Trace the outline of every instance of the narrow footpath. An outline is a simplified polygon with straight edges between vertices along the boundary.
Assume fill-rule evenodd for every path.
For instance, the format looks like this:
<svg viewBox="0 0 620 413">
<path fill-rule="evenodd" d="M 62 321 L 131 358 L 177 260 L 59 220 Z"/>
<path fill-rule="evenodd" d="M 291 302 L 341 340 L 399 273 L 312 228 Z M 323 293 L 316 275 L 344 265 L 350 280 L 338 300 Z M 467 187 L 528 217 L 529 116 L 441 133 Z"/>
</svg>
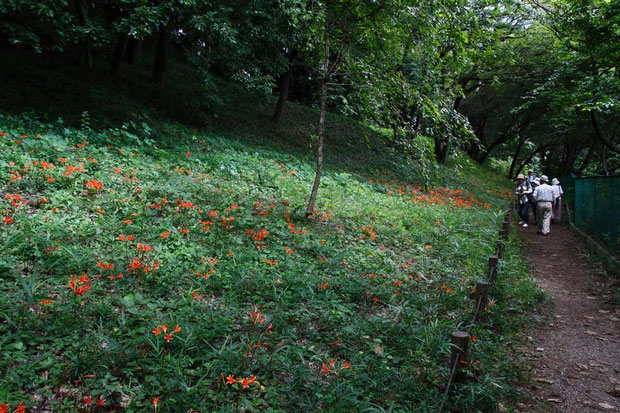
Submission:
<svg viewBox="0 0 620 413">
<path fill-rule="evenodd" d="M 605 304 L 601 295 L 606 293 L 604 287 L 595 275 L 595 267 L 584 259 L 585 246 L 582 240 L 566 225 L 552 225 L 550 236 L 539 236 L 533 224 L 528 228 L 517 228 L 525 234 L 527 242 L 526 252 L 530 269 L 540 286 L 549 293 L 553 301 L 553 313 L 549 321 L 529 338 L 532 345 L 527 356 L 533 368 L 534 384 L 528 389 L 532 397 L 530 403 L 518 406 L 520 411 L 597 412 L 605 411 L 620 412 L 620 309 Z"/>
</svg>

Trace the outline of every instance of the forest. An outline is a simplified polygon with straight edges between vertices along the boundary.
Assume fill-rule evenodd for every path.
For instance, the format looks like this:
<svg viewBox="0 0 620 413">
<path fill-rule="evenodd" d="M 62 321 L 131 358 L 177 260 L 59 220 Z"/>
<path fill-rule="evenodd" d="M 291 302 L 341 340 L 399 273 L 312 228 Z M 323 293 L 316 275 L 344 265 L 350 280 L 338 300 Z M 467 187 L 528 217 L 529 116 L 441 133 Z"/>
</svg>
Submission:
<svg viewBox="0 0 620 413">
<path fill-rule="evenodd" d="M 293 0 L 204 2 L 195 0 L 151 1 L 130 0 L 70 1 L 5 0 L 0 6 L 0 33 L 6 53 L 27 51 L 64 58 L 60 64 L 104 68 L 112 79 L 131 75 L 124 73 L 141 59 L 149 59 L 153 89 L 165 82 L 170 59 L 188 64 L 200 90 L 185 98 L 206 116 L 216 116 L 228 99 L 219 82 L 225 80 L 242 86 L 260 101 L 275 93 L 279 97 L 273 112 L 273 122 L 280 122 L 289 99 L 320 110 L 316 134 L 319 149 L 323 143 L 325 111 L 337 112 L 390 131 L 393 144 L 423 164 L 444 163 L 458 151 L 465 151 L 475 162 L 494 164 L 512 178 L 534 160 L 560 176 L 568 173 L 613 175 L 618 172 L 618 116 L 619 4 L 614 1 L 378 1 L 313 1 Z"/>
</svg>

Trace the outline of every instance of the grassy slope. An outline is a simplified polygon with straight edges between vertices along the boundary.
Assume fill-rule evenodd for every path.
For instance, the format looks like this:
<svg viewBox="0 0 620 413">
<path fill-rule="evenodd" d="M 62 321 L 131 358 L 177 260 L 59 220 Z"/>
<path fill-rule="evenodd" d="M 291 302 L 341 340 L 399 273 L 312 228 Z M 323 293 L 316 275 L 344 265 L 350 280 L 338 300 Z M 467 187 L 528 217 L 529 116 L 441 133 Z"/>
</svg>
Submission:
<svg viewBox="0 0 620 413">
<path fill-rule="evenodd" d="M 462 161 L 460 174 L 444 168 L 435 172 L 436 193 L 426 193 L 413 182 L 419 174 L 414 166 L 392 152 L 373 131 L 334 115 L 329 119 L 327 169 L 319 195 L 318 214 L 308 222 L 300 217 L 313 175 L 313 163 L 306 137 L 313 132 L 315 113 L 292 104 L 281 128 L 273 127 L 267 120 L 269 109 L 254 106 L 238 95 L 216 121 L 218 132 L 192 129 L 169 121 L 185 112 L 162 105 L 150 110 L 96 74 L 72 73 L 75 96 L 96 95 L 78 102 L 65 95 L 53 111 L 72 121 L 80 118 L 76 111 L 89 110 L 94 129 L 40 123 L 31 117 L 0 116 L 0 177 L 1 215 L 14 221 L 1 226 L 0 270 L 7 294 L 1 301 L 3 349 L 0 368 L 7 379 L 0 388 L 0 401 L 51 404 L 55 410 L 83 408 L 83 397 L 104 395 L 107 405 L 142 410 L 155 395 L 169 411 L 248 408 L 258 410 L 396 408 L 423 411 L 436 410 L 447 371 L 448 336 L 456 327 L 468 323 L 473 305 L 468 297 L 476 280 L 484 276 L 486 257 L 491 253 L 505 202 L 501 180 Z M 498 400 L 508 396 L 517 373 L 506 354 L 510 334 L 527 321 L 524 316 L 541 297 L 523 277 L 524 264 L 510 244 L 501 279 L 493 294 L 496 300 L 488 326 L 477 328 L 472 357 L 480 361 L 467 369 L 474 378 L 449 404 L 457 410 L 490 409 Z M 33 100 L 33 109 L 55 99 L 48 91 L 52 79 L 70 81 L 52 67 L 38 73 L 39 95 L 28 94 L 30 82 L 15 81 L 13 90 L 24 94 L 2 109 L 13 114 Z M 150 245 L 143 264 L 160 266 L 140 276 L 127 268 L 135 257 L 142 258 L 137 242 Z M 86 274 L 92 290 L 79 297 L 66 286 L 72 275 Z M 221 382 L 226 375 L 258 378 L 248 389 Z M 152 332 L 160 324 L 182 327 L 170 342 Z M 106 129 L 123 123 L 123 116 L 146 120 L 150 127 Z M 148 85 L 137 80 L 132 87 L 142 99 L 150 101 Z M 85 187 L 89 179 L 104 183 L 101 191 Z M 85 169 L 64 177 L 68 165 L 81 166 Z M 121 242 L 118 235 L 134 235 L 136 240 Z M 267 229 L 264 240 L 251 234 Z M 258 310 L 266 321 L 253 322 Z M 156 93 L 174 95 L 172 88 Z M 74 145 L 89 140 L 84 149 Z M 114 265 L 104 270 L 98 263 Z"/>
</svg>

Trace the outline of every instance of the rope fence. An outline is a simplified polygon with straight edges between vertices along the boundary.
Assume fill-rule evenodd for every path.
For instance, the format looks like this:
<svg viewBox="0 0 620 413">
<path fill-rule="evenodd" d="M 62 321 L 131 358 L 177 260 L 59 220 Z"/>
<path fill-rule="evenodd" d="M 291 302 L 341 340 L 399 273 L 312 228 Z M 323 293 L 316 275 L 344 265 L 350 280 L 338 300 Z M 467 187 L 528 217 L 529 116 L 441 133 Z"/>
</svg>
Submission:
<svg viewBox="0 0 620 413">
<path fill-rule="evenodd" d="M 486 317 L 485 312 L 481 313 L 481 309 L 486 309 L 488 301 L 489 288 L 498 282 L 498 265 L 501 258 L 509 236 L 512 217 L 513 205 L 511 204 L 505 216 L 496 246 L 494 255 L 489 256 L 488 261 L 488 279 L 477 282 L 475 290 L 477 300 L 473 315 L 472 322 L 463 329 L 464 331 L 454 331 L 451 336 L 451 360 L 450 364 L 451 368 L 449 378 L 444 390 L 441 404 L 437 413 L 442 413 L 449 395 L 453 383 L 463 381 L 463 375 L 459 374 L 459 369 L 467 363 L 467 358 L 469 349 L 470 333 L 473 328 L 479 321 L 483 321 Z"/>
</svg>

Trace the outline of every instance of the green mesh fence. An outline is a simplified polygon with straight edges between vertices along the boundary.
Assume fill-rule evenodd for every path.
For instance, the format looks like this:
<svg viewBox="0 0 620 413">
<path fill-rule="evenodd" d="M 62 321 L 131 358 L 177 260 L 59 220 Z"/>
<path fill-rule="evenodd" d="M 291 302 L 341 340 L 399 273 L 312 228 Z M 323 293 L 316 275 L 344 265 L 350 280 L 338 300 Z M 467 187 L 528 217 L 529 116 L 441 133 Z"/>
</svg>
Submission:
<svg viewBox="0 0 620 413">
<path fill-rule="evenodd" d="M 578 178 L 573 180 L 574 187 L 570 188 L 570 180 L 566 179 L 570 192 L 574 192 L 573 199 L 573 222 L 583 231 L 604 242 L 613 250 L 620 251 L 620 177 L 594 177 L 590 178 Z"/>
<path fill-rule="evenodd" d="M 571 212 L 574 211 L 575 189 L 575 176 L 571 175 L 567 175 L 565 176 L 557 176 L 560 182 L 564 193 L 562 199 L 563 204 L 569 208 L 570 208 Z"/>
</svg>

